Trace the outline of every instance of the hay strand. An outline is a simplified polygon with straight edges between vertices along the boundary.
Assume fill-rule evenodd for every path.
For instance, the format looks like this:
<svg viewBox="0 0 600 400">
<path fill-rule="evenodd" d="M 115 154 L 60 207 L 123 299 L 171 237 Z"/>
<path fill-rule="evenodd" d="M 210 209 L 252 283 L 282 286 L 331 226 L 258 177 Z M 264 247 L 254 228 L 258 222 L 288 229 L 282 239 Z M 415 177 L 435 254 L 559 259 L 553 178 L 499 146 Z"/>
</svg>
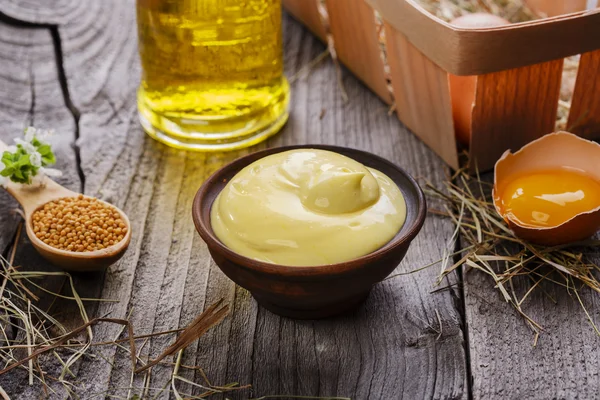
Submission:
<svg viewBox="0 0 600 400">
<path fill-rule="evenodd" d="M 587 256 L 591 252 L 600 248 L 600 240 L 592 240 L 551 247 L 546 247 L 532 244 L 521 239 L 514 234 L 496 211 L 491 198 L 491 185 L 477 176 L 472 178 L 465 170 L 459 170 L 452 181 L 446 181 L 443 188 L 438 188 L 427 182 L 425 192 L 429 197 L 440 200 L 445 204 L 445 211 L 433 210 L 434 214 L 449 218 L 456 225 L 452 237 L 457 238 L 459 233 L 463 249 L 452 254 L 459 259 L 449 266 L 444 264 L 444 258 L 415 271 L 421 270 L 437 263 L 442 263 L 443 267 L 438 278 L 438 284 L 450 273 L 463 266 L 464 271 L 475 270 L 487 274 L 504 300 L 512 306 L 534 332 L 536 344 L 543 327 L 531 318 L 522 307 L 535 291 L 543 291 L 552 301 L 557 302 L 543 288 L 542 283 L 546 282 L 564 288 L 577 299 L 594 331 L 600 336 L 600 331 L 581 299 L 579 292 L 582 287 L 600 294 L 600 282 L 598 278 L 600 266 Z M 527 277 L 531 285 L 521 296 L 517 295 L 514 282 L 516 277 Z"/>
<path fill-rule="evenodd" d="M 139 373 L 144 371 L 159 363 L 162 359 L 179 351 L 186 347 L 201 336 L 212 327 L 221 322 L 229 313 L 229 305 L 222 305 L 224 299 L 222 299 L 209 307 L 192 322 L 181 334 L 174 343 L 170 346 L 159 356 L 154 360 L 150 362 L 145 366 L 135 370 L 135 373 Z"/>
</svg>

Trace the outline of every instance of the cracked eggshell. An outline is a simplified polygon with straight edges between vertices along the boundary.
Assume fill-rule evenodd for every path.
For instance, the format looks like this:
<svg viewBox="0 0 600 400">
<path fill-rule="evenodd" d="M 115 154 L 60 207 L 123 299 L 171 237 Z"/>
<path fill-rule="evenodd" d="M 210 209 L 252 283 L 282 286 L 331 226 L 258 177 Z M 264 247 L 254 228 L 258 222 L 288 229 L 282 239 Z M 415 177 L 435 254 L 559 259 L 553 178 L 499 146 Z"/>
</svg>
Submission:
<svg viewBox="0 0 600 400">
<path fill-rule="evenodd" d="M 529 171 L 533 172 L 564 167 L 574 168 L 583 172 L 588 176 L 600 181 L 600 144 L 579 137 L 567 132 L 556 132 L 544 136 L 528 144 L 513 154 L 509 150 L 505 152 L 495 165 L 493 196 L 495 209 L 503 218 L 517 236 L 533 243 L 552 246 L 580 241 L 592 236 L 600 229 L 600 204 L 594 209 L 577 215 L 562 224 L 552 227 L 534 228 L 524 226 L 510 216 L 504 214 L 501 205 L 501 192 L 504 185 L 516 177 Z"/>
</svg>

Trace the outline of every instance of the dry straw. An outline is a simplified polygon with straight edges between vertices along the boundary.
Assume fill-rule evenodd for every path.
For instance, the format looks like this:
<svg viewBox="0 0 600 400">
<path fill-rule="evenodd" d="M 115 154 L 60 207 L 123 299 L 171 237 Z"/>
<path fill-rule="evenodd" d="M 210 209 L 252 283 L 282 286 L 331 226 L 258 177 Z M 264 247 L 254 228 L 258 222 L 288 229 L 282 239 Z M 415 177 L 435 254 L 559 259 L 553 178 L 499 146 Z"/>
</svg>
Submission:
<svg viewBox="0 0 600 400">
<path fill-rule="evenodd" d="M 448 22 L 462 15 L 479 12 L 494 14 L 514 23 L 529 21 L 543 17 L 535 13 L 527 6 L 523 0 L 416 0 L 424 9 L 441 19 Z"/>
<path fill-rule="evenodd" d="M 216 394 L 248 388 L 235 383 L 222 386 L 212 385 L 200 367 L 181 365 L 181 352 L 212 327 L 222 321 L 229 314 L 229 307 L 221 300 L 209 307 L 185 329 L 179 329 L 136 336 L 128 319 L 106 318 L 88 318 L 84 302 L 113 300 L 80 297 L 70 274 L 63 272 L 26 271 L 13 265 L 14 256 L 17 248 L 16 241 L 8 260 L 0 255 L 0 359 L 3 365 L 0 375 L 9 374 L 15 369 L 27 370 L 29 385 L 40 384 L 46 397 L 62 396 L 56 391 L 60 386 L 69 397 L 77 398 L 74 365 L 84 357 L 97 359 L 102 356 L 93 350 L 99 346 L 115 346 L 127 352 L 131 359 L 131 383 L 134 373 L 140 373 L 157 364 L 172 366 L 171 380 L 162 388 L 149 388 L 150 379 L 144 379 L 145 387 L 119 388 L 127 391 L 127 396 L 119 396 L 111 392 L 88 394 L 94 398 L 155 398 L 168 391 L 177 398 L 201 399 Z M 178 338 L 155 360 L 142 359 L 138 354 L 136 343 L 153 337 L 178 334 Z M 49 311 L 57 299 L 75 302 L 82 321 L 79 327 L 69 330 Z M 94 340 L 92 327 L 100 323 L 117 324 L 123 327 L 114 340 L 99 342 Z M 55 293 L 43 287 L 42 281 L 49 277 L 62 277 L 70 289 L 71 295 Z M 192 382 L 179 375 L 181 369 L 199 370 L 204 379 L 203 384 Z M 176 384 L 179 380 L 199 389 L 200 393 L 195 395 L 179 392 Z M 39 305 L 40 298 L 33 292 L 43 292 L 51 297 L 50 304 Z M 57 360 L 62 367 L 58 370 L 46 370 L 45 365 L 55 365 Z M 164 361 L 165 357 L 177 353 L 176 362 Z M 0 398 L 8 398 L 3 389 L 0 393 Z M 126 329 L 125 338 L 120 338 Z"/>
<path fill-rule="evenodd" d="M 228 316 L 230 309 L 221 299 L 209 307 L 185 328 L 140 335 L 136 335 L 128 319 L 106 318 L 89 318 L 84 307 L 84 302 L 113 300 L 80 297 L 70 273 L 62 272 L 27 271 L 13 265 L 18 243 L 16 240 L 8 260 L 0 255 L 0 358 L 1 362 L 0 375 L 10 374 L 19 369 L 26 371 L 30 385 L 40 385 L 46 398 L 64 397 L 79 398 L 75 364 L 83 358 L 102 360 L 111 363 L 94 349 L 102 346 L 114 346 L 128 354 L 131 361 L 130 385 L 97 393 L 86 393 L 86 399 L 119 399 L 134 400 L 159 398 L 167 394 L 176 399 L 203 399 L 250 388 L 250 385 L 241 385 L 236 382 L 223 385 L 213 385 L 201 367 L 182 364 L 183 351 L 201 336 Z M 82 322 L 77 328 L 69 330 L 49 311 L 58 299 L 74 302 L 77 306 Z M 139 355 L 139 351 L 152 337 L 178 335 L 174 342 L 153 361 Z M 115 324 L 123 326 L 113 340 L 99 341 L 94 339 L 92 327 L 101 323 Z M 149 369 L 156 365 L 171 367 L 170 379 L 161 387 L 151 387 Z M 62 277 L 70 289 L 71 295 L 55 293 L 43 287 L 43 280 L 49 277 Z M 255 399 L 287 399 L 350 400 L 344 397 L 321 397 L 278 395 L 268 395 Z M 190 370 L 197 373 L 202 378 L 200 383 L 187 379 L 179 373 L 183 370 Z M 49 304 L 42 305 L 35 291 L 41 291 L 50 296 Z M 144 374 L 142 386 L 133 386 L 134 374 Z M 196 393 L 186 393 L 181 390 L 181 383 L 191 387 Z M 0 398 L 9 399 L 8 394 L 0 386 Z M 21 225 L 17 231 L 16 238 L 20 237 Z M 170 356 L 176 356 L 172 362 L 166 359 Z M 56 360 L 61 365 L 60 369 L 56 370 Z"/>
<path fill-rule="evenodd" d="M 431 184 L 426 184 L 426 192 L 429 197 L 443 200 L 444 209 L 429 212 L 450 218 L 456 226 L 450 243 L 460 240 L 462 250 L 453 253 L 449 251 L 445 257 L 434 264 L 441 263 L 442 267 L 438 283 L 448 274 L 463 266 L 465 274 L 474 269 L 487 274 L 506 302 L 512 305 L 523 318 L 534 333 L 534 345 L 544 327 L 531 318 L 524 309 L 526 301 L 534 291 L 544 291 L 541 283 L 546 282 L 564 288 L 581 306 L 595 332 L 600 336 L 600 331 L 581 300 L 580 292 L 584 287 L 600 294 L 600 283 L 597 278 L 600 267 L 586 255 L 591 254 L 600 247 L 600 240 L 594 240 L 553 247 L 546 247 L 531 244 L 515 236 L 495 210 L 491 197 L 492 185 L 488 182 L 481 180 L 479 176 L 473 177 L 461 170 L 451 179 L 445 182 L 444 188 L 438 188 Z M 524 294 L 518 296 L 516 279 L 524 277 L 532 283 Z"/>
</svg>

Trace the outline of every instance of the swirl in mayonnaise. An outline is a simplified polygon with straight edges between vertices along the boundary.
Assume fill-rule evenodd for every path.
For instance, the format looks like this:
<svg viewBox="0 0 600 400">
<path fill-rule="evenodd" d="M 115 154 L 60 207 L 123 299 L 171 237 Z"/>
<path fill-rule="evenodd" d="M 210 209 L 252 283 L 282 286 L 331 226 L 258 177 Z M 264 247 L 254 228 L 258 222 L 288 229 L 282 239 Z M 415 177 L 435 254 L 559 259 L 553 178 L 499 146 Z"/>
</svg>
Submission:
<svg viewBox="0 0 600 400">
<path fill-rule="evenodd" d="M 214 201 L 211 211 L 211 225 L 217 237 L 230 249 L 241 255 L 261 261 L 288 266 L 311 266 L 332 264 L 348 261 L 373 252 L 387 243 L 399 232 L 406 218 L 406 204 L 399 188 L 389 177 L 350 158 L 331 151 L 312 149 L 299 149 L 274 154 L 256 161 L 243 169 L 231 179 Z"/>
</svg>

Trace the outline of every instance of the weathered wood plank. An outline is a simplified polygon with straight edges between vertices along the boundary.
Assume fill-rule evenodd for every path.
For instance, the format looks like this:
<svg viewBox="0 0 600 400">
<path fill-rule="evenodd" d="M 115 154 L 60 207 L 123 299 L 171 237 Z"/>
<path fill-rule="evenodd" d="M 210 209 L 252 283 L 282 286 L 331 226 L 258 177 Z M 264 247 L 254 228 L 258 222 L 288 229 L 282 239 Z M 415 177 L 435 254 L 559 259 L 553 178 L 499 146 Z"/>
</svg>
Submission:
<svg viewBox="0 0 600 400">
<path fill-rule="evenodd" d="M 463 274 L 463 281 L 471 365 L 473 399 L 585 399 L 597 398 L 600 388 L 600 340 L 583 311 L 572 288 L 569 292 L 565 288 L 549 282 L 541 283 L 523 304 L 523 311 L 544 328 L 535 347 L 534 335 L 521 316 L 502 297 L 491 278 L 479 271 L 472 270 Z M 600 325 L 600 310 L 598 294 L 586 288 L 577 287 L 578 293 L 595 323 Z M 513 278 L 515 295 L 520 299 L 534 283 L 526 277 Z M 597 264 L 600 260 L 600 252 L 589 254 Z M 497 265 L 499 271 L 505 268 L 501 265 Z M 488 173 L 487 180 L 494 179 Z"/>
<path fill-rule="evenodd" d="M 38 11 L 9 0 L 5 12 L 16 18 L 57 23 L 64 51 L 63 61 L 72 101 L 81 115 L 79 122 L 79 141 L 86 192 L 112 201 L 126 210 L 133 224 L 132 243 L 124 258 L 96 282 L 81 282 L 82 288 L 106 298 L 120 299 L 119 303 L 100 303 L 92 314 L 122 318 L 130 315 L 138 335 L 185 326 L 211 302 L 223 297 L 232 303 L 233 315 L 184 352 L 184 364 L 201 366 L 215 385 L 236 382 L 253 385 L 252 389 L 229 396 L 237 399 L 270 394 L 321 395 L 345 395 L 354 398 L 467 398 L 466 368 L 460 317 L 454 292 L 430 294 L 435 270 L 394 278 L 377 286 L 365 305 L 349 315 L 323 321 L 295 321 L 278 317 L 259 307 L 244 289 L 236 288 L 211 261 L 205 246 L 194 230 L 189 213 L 191 198 L 204 179 L 213 171 L 242 153 L 211 155 L 186 154 L 165 148 L 144 137 L 135 118 L 135 95 L 139 71 L 134 20 L 134 1 L 87 2 L 84 10 L 70 1 L 60 7 L 61 15 L 53 15 L 50 7 L 40 2 Z M 395 161 L 415 175 L 439 182 L 444 174 L 441 161 L 387 113 L 387 107 L 351 76 L 343 78 L 351 100 L 344 105 L 337 88 L 334 65 L 327 61 L 314 69 L 308 78 L 293 83 L 291 119 L 281 134 L 257 148 L 297 143 L 329 143 L 367 149 Z M 84 361 L 77 371 L 80 394 L 105 393 L 126 397 L 132 376 L 128 353 L 110 346 L 96 350 L 111 363 L 98 358 Z M 409 270 L 439 258 L 451 233 L 451 225 L 436 217 L 430 217 L 399 270 Z M 291 76 L 325 49 L 320 43 L 294 21 L 286 18 L 285 38 L 287 74 Z M 151 339 L 141 350 L 141 357 L 157 355 L 172 338 Z M 151 387 L 161 387 L 169 380 L 172 368 L 160 365 L 152 371 Z M 102 324 L 94 329 L 96 341 L 113 339 L 121 328 Z M 203 383 L 199 372 L 183 370 L 182 376 Z M 199 392 L 188 385 L 177 383 L 182 391 Z M 140 385 L 144 376 L 134 377 L 134 385 Z"/>
<path fill-rule="evenodd" d="M 75 126 L 73 116 L 65 105 L 59 74 L 51 32 L 47 27 L 33 27 L 19 26 L 18 22 L 5 18 L 0 18 L 3 22 L 0 31 L 0 58 L 2 66 L 0 70 L 0 117 L 1 124 L 0 138 L 9 144 L 16 137 L 20 137 L 25 127 L 31 125 L 40 128 L 53 128 L 57 133 L 49 139 L 53 146 L 58 160 L 57 167 L 63 171 L 63 175 L 57 181 L 73 190 L 80 190 L 80 181 L 77 171 L 75 151 L 72 146 L 75 140 Z M 16 225 L 23 220 L 15 213 L 18 205 L 0 188 L 0 251 L 4 251 L 6 244 L 14 237 Z M 25 235 L 23 230 L 21 236 L 17 238 L 19 251 L 14 264 L 27 266 L 36 265 L 38 270 L 57 270 L 46 262 L 34 251 Z M 41 387 L 27 387 L 20 370 L 13 376 L 0 376 L 0 384 L 8 393 L 20 393 L 24 396 L 38 396 Z M 52 277 L 45 280 L 44 285 L 48 290 L 59 291 L 65 281 L 62 277 Z M 64 309 L 67 320 L 72 307 Z M 13 329 L 14 334 L 20 337 L 23 333 Z"/>
<path fill-rule="evenodd" d="M 26 118 L 32 119 L 36 126 L 56 128 L 58 133 L 53 140 L 59 162 L 58 166 L 66 175 L 59 180 L 74 190 L 79 190 L 81 186 L 78 176 L 73 146 L 76 130 L 73 114 L 66 106 L 63 98 L 57 60 L 49 27 L 24 29 L 3 26 L 1 32 L 7 36 L 2 42 L 4 50 L 2 59 L 14 64 L 14 68 L 5 71 L 11 74 L 1 82 L 9 88 L 11 84 L 21 83 L 13 89 L 1 93 L 8 104 L 18 104 L 13 99 L 25 96 L 24 106 L 20 107 L 22 116 L 21 126 L 11 137 L 25 126 Z M 104 197 L 122 206 L 130 186 L 129 182 L 136 171 L 135 167 L 140 161 L 139 154 L 143 147 L 144 134 L 140 131 L 137 137 L 143 140 L 133 143 L 127 143 L 135 157 L 129 157 L 126 151 L 109 154 L 115 158 L 119 157 L 119 162 L 102 171 L 108 175 L 118 176 L 120 180 L 110 179 L 111 184 L 104 187 Z M 89 297 L 97 297 L 102 285 L 103 275 L 76 276 L 78 292 Z M 46 265 L 32 249 L 26 239 L 21 241 L 17 263 L 39 269 L 45 269 Z M 74 312 L 74 303 L 66 303 L 67 308 L 61 308 L 60 301 L 56 304 L 55 310 L 67 311 L 63 319 L 73 325 L 79 325 L 81 321 Z M 97 110 L 98 115 L 109 115 L 116 121 L 114 125 L 127 124 L 131 118 L 123 113 L 117 115 L 111 110 Z M 62 286 L 63 279 L 53 279 L 45 281 L 45 286 L 49 289 L 58 289 Z M 14 118 L 15 123 L 19 123 L 19 115 L 14 109 L 2 107 Z M 144 221 L 147 210 L 145 207 L 143 218 L 133 218 L 134 228 Z M 98 136 L 99 141 L 110 145 L 106 132 L 102 132 L 102 136 Z M 105 310 L 111 308 L 110 304 L 106 304 L 97 311 L 106 314 Z M 40 393 L 40 388 L 36 387 L 24 393 Z M 20 383 L 14 377 L 9 379 L 9 385 Z M 142 171 L 136 178 L 143 181 L 146 171 Z M 13 78 L 25 73 L 22 82 Z M 83 115 L 81 122 L 85 126 L 87 115 Z M 117 138 L 125 140 L 130 138 L 122 134 Z M 10 230 L 3 227 L 2 234 L 8 234 Z M 37 73 L 27 80 L 28 73 Z M 112 327 L 113 337 L 118 328 Z M 26 98 L 31 92 L 31 100 Z M 108 298 L 118 298 L 117 296 L 111 297 L 109 292 Z M 89 311 L 90 316 L 96 314 Z M 107 328 L 100 327 L 100 331 Z"/>
<path fill-rule="evenodd" d="M 0 70 L 0 120 L 2 124 L 0 139 L 11 145 L 14 137 L 20 137 L 25 127 L 32 125 L 42 128 L 53 128 L 58 131 L 51 141 L 61 162 L 56 166 L 65 171 L 65 175 L 59 179 L 60 183 L 74 190 L 79 189 L 79 179 L 76 172 L 74 155 L 71 145 L 74 139 L 74 128 L 72 116 L 64 106 L 54 55 L 54 48 L 49 30 L 21 27 L 5 23 L 0 34 L 0 59 L 2 63 Z M 13 237 L 17 223 L 21 220 L 14 211 L 17 207 L 16 203 L 4 190 L 0 190 L 0 252 L 4 251 L 7 244 Z"/>
</svg>

